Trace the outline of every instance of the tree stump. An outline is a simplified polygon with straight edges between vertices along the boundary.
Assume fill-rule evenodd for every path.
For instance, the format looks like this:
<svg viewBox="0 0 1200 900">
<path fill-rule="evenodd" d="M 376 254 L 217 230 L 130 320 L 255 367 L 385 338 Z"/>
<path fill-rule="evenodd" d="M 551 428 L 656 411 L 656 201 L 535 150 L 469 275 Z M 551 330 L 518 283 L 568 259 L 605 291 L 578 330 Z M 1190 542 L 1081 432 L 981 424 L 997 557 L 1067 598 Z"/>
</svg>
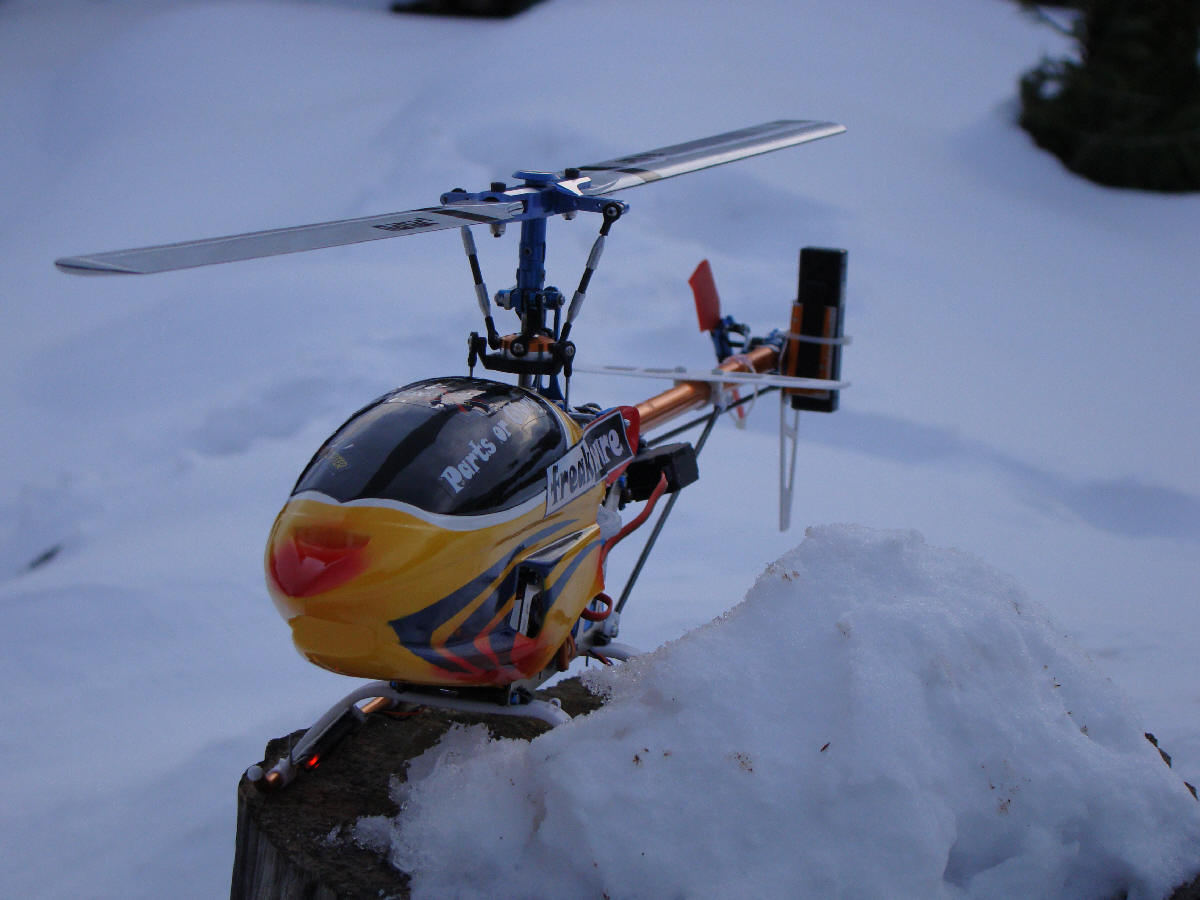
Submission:
<svg viewBox="0 0 1200 900">
<path fill-rule="evenodd" d="M 452 724 L 484 724 L 495 738 L 532 739 L 550 728 L 538 720 L 495 715 L 475 715 L 425 707 L 405 715 L 374 714 L 327 755 L 316 770 L 303 772 L 287 787 L 271 792 L 243 777 L 239 783 L 236 846 L 230 900 L 347 900 L 409 897 L 409 878 L 373 850 L 356 845 L 348 830 L 360 817 L 378 815 L 394 816 L 398 811 L 388 794 L 390 778 L 405 779 L 408 761 L 433 746 Z M 570 715 L 580 715 L 599 707 L 602 699 L 589 693 L 575 677 L 538 693 L 541 698 L 557 697 Z M 268 742 L 263 767 L 272 765 L 304 731 Z"/>
</svg>

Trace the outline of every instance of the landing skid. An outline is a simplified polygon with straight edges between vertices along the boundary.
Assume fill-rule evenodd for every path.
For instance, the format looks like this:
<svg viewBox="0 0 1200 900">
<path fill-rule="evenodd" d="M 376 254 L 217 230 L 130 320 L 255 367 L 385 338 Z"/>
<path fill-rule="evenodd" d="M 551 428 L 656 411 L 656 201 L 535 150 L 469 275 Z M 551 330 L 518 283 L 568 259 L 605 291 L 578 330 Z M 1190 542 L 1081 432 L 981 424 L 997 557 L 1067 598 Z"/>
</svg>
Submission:
<svg viewBox="0 0 1200 900">
<path fill-rule="evenodd" d="M 364 722 L 368 713 L 390 709 L 399 705 L 426 706 L 480 714 L 533 718 L 546 722 L 553 727 L 570 721 L 571 717 L 561 709 L 557 702 L 534 699 L 525 692 L 512 692 L 510 704 L 472 698 L 450 691 L 414 688 L 399 689 L 388 682 L 374 680 L 347 695 L 334 705 L 310 727 L 288 753 L 267 770 L 256 764 L 245 770 L 247 779 L 268 788 L 279 788 L 287 785 L 304 769 L 316 768 L 321 757 L 340 740 Z M 369 701 L 361 709 L 358 703 Z"/>
<path fill-rule="evenodd" d="M 256 764 L 245 771 L 247 780 L 272 789 L 287 786 L 302 770 L 316 768 L 322 756 L 333 748 L 335 744 L 365 721 L 367 714 L 402 706 L 425 706 L 476 714 L 538 719 L 553 727 L 570 722 L 571 716 L 561 709 L 558 699 L 548 700 L 535 699 L 528 690 L 518 687 L 510 691 L 486 695 L 485 699 L 446 689 L 404 686 L 403 690 L 389 682 L 375 681 L 364 685 L 342 698 L 314 723 L 285 755 L 267 770 Z M 625 645 L 612 644 L 605 647 L 605 658 L 626 659 L 635 652 Z"/>
<path fill-rule="evenodd" d="M 288 752 L 267 770 L 256 764 L 245 770 L 246 779 L 268 788 L 279 788 L 287 785 L 304 769 L 315 769 L 320 760 L 335 744 L 365 721 L 367 715 L 401 706 L 419 707 L 424 706 L 470 713 L 536 719 L 554 727 L 572 721 L 557 699 L 539 700 L 532 693 L 558 670 L 552 665 L 535 677 L 500 688 L 471 688 L 459 689 L 406 685 L 384 681 L 373 681 L 363 685 L 337 702 L 312 725 Z M 613 660 L 627 661 L 641 653 L 630 645 L 613 641 L 605 631 L 615 633 L 619 615 L 615 613 L 602 626 L 589 629 L 582 634 L 577 652 L 582 658 L 594 658 L 609 666 Z"/>
<path fill-rule="evenodd" d="M 611 641 L 606 643 L 593 645 L 587 649 L 585 656 L 596 659 L 606 663 L 611 660 L 626 661 L 641 654 L 639 650 L 627 644 Z"/>
</svg>

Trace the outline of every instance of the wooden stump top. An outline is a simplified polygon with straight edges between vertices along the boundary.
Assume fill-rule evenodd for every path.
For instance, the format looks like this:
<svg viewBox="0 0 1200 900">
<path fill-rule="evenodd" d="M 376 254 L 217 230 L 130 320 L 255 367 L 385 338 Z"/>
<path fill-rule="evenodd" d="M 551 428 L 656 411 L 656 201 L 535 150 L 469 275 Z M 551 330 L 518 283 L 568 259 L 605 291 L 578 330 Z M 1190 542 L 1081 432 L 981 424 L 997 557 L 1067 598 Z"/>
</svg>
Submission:
<svg viewBox="0 0 1200 900">
<path fill-rule="evenodd" d="M 550 728 L 538 720 L 498 715 L 475 715 L 425 707 L 409 715 L 372 714 L 361 727 L 338 744 L 313 771 L 303 771 L 288 787 L 270 792 L 242 777 L 238 787 L 237 843 L 231 890 L 231 900 L 259 900 L 263 898 L 304 898 L 308 900 L 408 898 L 409 878 L 374 851 L 355 844 L 349 830 L 361 816 L 395 816 L 399 811 L 388 795 L 391 777 L 404 781 L 408 762 L 433 746 L 453 724 L 484 724 L 495 738 L 532 739 Z M 538 693 L 541 698 L 557 697 L 570 715 L 580 715 L 599 707 L 602 699 L 587 692 L 576 677 Z M 273 765 L 302 734 L 304 730 L 267 742 L 263 768 Z"/>
</svg>

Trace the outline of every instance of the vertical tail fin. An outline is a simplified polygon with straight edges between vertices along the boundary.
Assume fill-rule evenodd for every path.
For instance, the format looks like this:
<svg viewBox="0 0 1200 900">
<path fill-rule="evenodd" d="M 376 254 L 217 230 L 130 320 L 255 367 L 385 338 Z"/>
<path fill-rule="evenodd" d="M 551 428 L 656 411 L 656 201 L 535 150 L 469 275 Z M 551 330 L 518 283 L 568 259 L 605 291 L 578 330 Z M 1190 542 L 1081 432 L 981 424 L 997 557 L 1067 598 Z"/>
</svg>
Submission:
<svg viewBox="0 0 1200 900">
<path fill-rule="evenodd" d="M 843 333 L 844 301 L 847 255 L 845 250 L 808 247 L 801 249 L 797 298 L 792 307 L 791 323 L 780 365 L 780 372 L 788 376 L 840 380 L 841 347 L 850 341 Z M 788 530 L 790 523 L 797 456 L 799 410 L 833 412 L 838 408 L 839 394 L 838 390 L 816 390 L 784 388 L 781 394 L 780 427 L 780 531 Z M 790 424 L 787 417 L 789 404 L 791 408 Z"/>
<path fill-rule="evenodd" d="M 840 380 L 841 348 L 848 340 L 843 334 L 843 310 L 847 255 L 845 250 L 808 247 L 801 249 L 797 299 L 793 305 L 788 341 L 781 371 L 786 375 L 834 380 Z M 793 408 L 821 412 L 834 412 L 838 405 L 838 391 L 788 390 Z"/>
</svg>

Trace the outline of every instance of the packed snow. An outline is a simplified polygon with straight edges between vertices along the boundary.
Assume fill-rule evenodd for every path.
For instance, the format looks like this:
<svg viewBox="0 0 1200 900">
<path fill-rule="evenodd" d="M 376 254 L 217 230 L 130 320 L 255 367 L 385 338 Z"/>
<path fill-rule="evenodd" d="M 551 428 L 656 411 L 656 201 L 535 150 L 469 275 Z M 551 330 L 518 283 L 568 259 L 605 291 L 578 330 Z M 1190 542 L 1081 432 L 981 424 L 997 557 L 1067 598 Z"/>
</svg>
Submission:
<svg viewBox="0 0 1200 900">
<path fill-rule="evenodd" d="M 610 697 L 604 709 L 532 741 L 490 741 L 482 725 L 458 731 L 413 763 L 389 843 L 391 860 L 414 875 L 417 897 L 487 896 L 501 883 L 531 896 L 1041 898 L 1161 897 L 1193 871 L 1200 848 L 1200 809 L 1164 764 L 1109 681 L 1013 582 L 962 553 L 928 547 L 917 534 L 840 526 L 812 529 L 802 544 L 769 566 L 744 601 L 724 616 L 614 672 L 591 679 Z"/>
<path fill-rule="evenodd" d="M 792 554 L 802 532 L 775 533 L 777 409 L 763 401 L 744 432 L 722 423 L 701 455 L 701 483 L 684 494 L 622 622 L 622 640 L 662 651 L 614 676 L 612 709 L 521 749 L 454 737 L 482 760 L 507 759 L 527 788 L 556 803 L 568 788 L 539 778 L 532 753 L 554 751 L 546 773 L 566 778 L 576 755 L 624 773 L 561 848 L 574 855 L 586 839 L 602 878 L 618 878 L 606 855 L 644 839 L 665 876 L 735 878 L 734 847 L 785 858 L 826 847 L 821 872 L 870 874 L 885 854 L 922 840 L 895 883 L 993 897 L 1024 869 L 1047 874 L 1039 890 L 1123 883 L 1149 897 L 1200 866 L 1194 813 L 1179 795 L 1180 778 L 1200 784 L 1200 553 L 1200 353 L 1195 261 L 1200 255 L 1200 199 L 1102 189 L 1072 177 L 1012 124 L 1016 76 L 1064 43 L 1004 0 L 697 3 L 547 0 L 507 23 L 388 15 L 382 2 L 8 0 L 0 3 L 0 317 L 0 458 L 7 476 L 0 488 L 1 896 L 211 897 L 229 889 L 237 778 L 269 739 L 312 721 L 351 684 L 300 659 L 262 586 L 261 552 L 270 523 L 311 451 L 355 408 L 400 383 L 465 370 L 464 335 L 480 326 L 461 245 L 451 232 L 145 278 L 72 279 L 52 269 L 55 257 L 427 206 L 455 185 L 476 190 L 521 168 L 562 168 L 780 118 L 834 119 L 849 127 L 840 137 L 630 191 L 576 330 L 582 362 L 711 366 L 709 341 L 696 333 L 686 276 L 709 257 L 727 310 L 762 331 L 784 324 L 802 244 L 849 249 L 847 391 L 837 415 L 803 417 L 794 523 L 854 522 L 874 531 L 820 528 Z M 550 281 L 573 287 L 595 234 L 593 216 L 550 224 Z M 650 809 L 660 835 L 622 819 L 630 791 L 651 775 L 680 802 Z M 571 395 L 608 404 L 646 397 L 646 383 L 577 375 Z M 515 242 L 478 237 L 490 288 L 508 287 Z M 719 708 L 729 721 L 716 748 L 674 736 Z M 702 864 L 689 844 L 665 844 L 680 824 L 730 843 Z M 645 706 L 657 683 L 686 685 L 685 709 Z M 568 873 L 543 860 L 527 893 L 552 895 Z M 499 782 L 491 824 L 529 811 Z M 930 824 L 885 837 L 872 808 Z M 862 704 L 836 708 L 795 673 L 847 692 Z M 952 547 L 1011 575 L 1019 590 L 978 565 L 928 547 Z M 1152 730 L 1176 761 L 1168 771 L 1138 735 Z M 821 830 L 797 812 L 823 790 Z M 713 626 L 773 561 L 744 608 Z M 481 777 L 470 761 L 425 780 Z M 1092 792 L 1059 766 L 1112 780 Z M 837 594 L 836 566 L 848 583 L 897 588 Z M 610 560 L 617 585 L 634 554 L 621 546 Z M 1004 608 L 1024 589 L 1029 619 Z M 781 708 L 814 715 L 810 723 L 782 721 Z M 795 659 L 770 660 L 769 647 L 795 647 Z M 426 811 L 413 836 L 443 827 Z M 660 754 L 642 767 L 630 762 L 643 746 Z M 592 737 L 621 718 L 632 731 Z M 1010 691 L 972 678 L 991 671 Z M 1056 763 L 1034 759 L 1051 742 Z"/>
</svg>

